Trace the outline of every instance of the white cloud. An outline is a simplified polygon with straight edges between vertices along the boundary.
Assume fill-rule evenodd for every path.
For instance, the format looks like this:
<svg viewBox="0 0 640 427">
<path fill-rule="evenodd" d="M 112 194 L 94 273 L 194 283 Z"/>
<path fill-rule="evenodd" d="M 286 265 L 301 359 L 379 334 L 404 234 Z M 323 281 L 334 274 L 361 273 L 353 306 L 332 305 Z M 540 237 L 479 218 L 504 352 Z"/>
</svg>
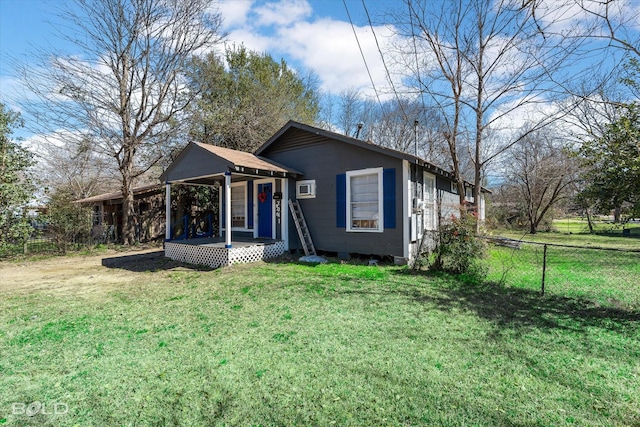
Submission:
<svg viewBox="0 0 640 427">
<path fill-rule="evenodd" d="M 24 92 L 24 88 L 20 79 L 10 76 L 0 76 L 0 101 L 4 102 L 6 107 L 16 112 L 22 112 L 19 104 L 15 101 L 31 97 Z"/>
<path fill-rule="evenodd" d="M 273 44 L 273 40 L 269 37 L 257 33 L 247 28 L 239 28 L 229 32 L 229 36 L 224 44 L 229 45 L 235 44 L 238 45 L 242 44 L 249 49 L 258 52 L 269 52 Z"/>
<path fill-rule="evenodd" d="M 587 0 L 582 2 L 572 1 L 544 0 L 536 6 L 536 17 L 543 25 L 543 30 L 553 33 L 566 34 L 586 31 L 591 26 L 596 28 L 600 27 L 606 32 L 604 21 L 596 16 L 607 15 L 615 27 L 623 23 L 627 30 L 636 30 L 640 28 L 640 7 L 636 1 L 627 1 L 603 2 L 599 0 Z"/>
<path fill-rule="evenodd" d="M 334 93 L 352 87 L 360 89 L 372 86 L 351 27 L 347 23 L 328 19 L 311 23 L 303 22 L 292 27 L 281 30 L 280 47 L 288 52 L 291 56 L 318 73 L 322 82 L 323 89 Z M 360 43 L 376 86 L 386 85 L 384 68 L 371 33 L 361 29 L 356 29 Z"/>
<path fill-rule="evenodd" d="M 520 132 L 525 128 L 532 125 L 537 125 L 541 123 L 553 121 L 553 118 L 558 116 L 561 112 L 558 106 L 550 101 L 539 96 L 530 96 L 532 97 L 519 98 L 503 104 L 492 113 L 489 119 L 492 129 L 504 138 L 509 139 Z"/>
<path fill-rule="evenodd" d="M 62 148 L 66 146 L 66 142 L 70 140 L 77 140 L 78 136 L 72 131 L 61 129 L 59 129 L 47 134 L 35 134 L 27 138 L 23 141 L 23 145 L 40 156 L 44 155 L 51 147 L 56 148 Z"/>
<path fill-rule="evenodd" d="M 217 9 L 224 18 L 223 27 L 228 29 L 230 28 L 243 27 L 247 21 L 249 12 L 254 4 L 254 0 L 221 0 L 217 5 Z"/>
<path fill-rule="evenodd" d="M 281 26 L 286 26 L 308 18 L 312 14 L 312 9 L 309 3 L 305 0 L 282 0 L 280 1 L 267 3 L 255 9 L 258 19 L 257 24 L 264 26 L 276 25 Z"/>
<path fill-rule="evenodd" d="M 311 4 L 305 0 L 281 0 L 259 4 L 240 1 L 237 9 L 230 7 L 235 1 L 224 1 L 220 10 L 228 26 L 229 36 L 226 43 L 243 43 L 247 48 L 261 52 L 269 52 L 276 60 L 283 56 L 292 68 L 313 70 L 319 78 L 321 89 L 332 94 L 337 94 L 346 89 L 353 88 L 359 89 L 365 96 L 374 96 L 372 85 L 354 34 L 354 30 L 348 22 L 331 18 L 313 18 Z M 370 26 L 355 26 L 355 30 L 377 90 L 384 99 L 390 97 L 385 70 Z M 394 36 L 390 28 L 379 26 L 373 28 L 383 51 L 394 42 Z M 243 19 L 237 18 L 242 13 Z"/>
</svg>

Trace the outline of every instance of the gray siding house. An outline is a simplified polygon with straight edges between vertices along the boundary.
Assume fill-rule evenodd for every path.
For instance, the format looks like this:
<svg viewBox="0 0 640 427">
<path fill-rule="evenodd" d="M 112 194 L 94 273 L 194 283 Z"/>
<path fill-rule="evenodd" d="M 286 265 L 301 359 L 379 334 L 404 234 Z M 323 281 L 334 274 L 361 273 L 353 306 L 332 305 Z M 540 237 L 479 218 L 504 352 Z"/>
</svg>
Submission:
<svg viewBox="0 0 640 427">
<path fill-rule="evenodd" d="M 195 143 L 190 143 L 161 177 L 167 186 L 167 199 L 171 185 L 213 185 L 221 188 L 220 232 L 219 241 L 174 242 L 168 234 L 165 249 L 170 258 L 216 266 L 266 258 L 302 248 L 287 201 L 297 200 L 303 212 L 315 248 L 320 251 L 342 254 L 356 254 L 393 257 L 398 262 L 406 262 L 415 256 L 418 243 L 425 232 L 436 229 L 438 219 L 459 212 L 459 199 L 450 173 L 415 156 L 314 127 L 290 121 L 253 154 Z M 484 199 L 480 199 L 479 217 L 484 220 Z M 206 255 L 201 254 L 207 247 L 214 251 Z M 471 195 L 471 187 L 468 183 L 467 195 Z"/>
</svg>

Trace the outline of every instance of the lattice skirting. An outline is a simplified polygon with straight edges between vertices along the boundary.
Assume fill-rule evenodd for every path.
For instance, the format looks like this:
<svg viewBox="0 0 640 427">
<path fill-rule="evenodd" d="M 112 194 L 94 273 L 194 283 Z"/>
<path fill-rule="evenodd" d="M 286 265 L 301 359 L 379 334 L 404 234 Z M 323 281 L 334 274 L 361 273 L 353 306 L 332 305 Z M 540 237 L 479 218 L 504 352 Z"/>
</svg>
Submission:
<svg viewBox="0 0 640 427">
<path fill-rule="evenodd" d="M 249 263 L 276 257 L 285 253 L 285 245 L 283 240 L 269 244 L 259 244 L 241 247 L 224 248 L 208 246 L 188 245 L 171 242 L 165 242 L 165 256 L 171 259 L 182 262 L 199 265 L 206 265 L 215 268 L 223 266 L 227 266 L 238 263 Z"/>
</svg>

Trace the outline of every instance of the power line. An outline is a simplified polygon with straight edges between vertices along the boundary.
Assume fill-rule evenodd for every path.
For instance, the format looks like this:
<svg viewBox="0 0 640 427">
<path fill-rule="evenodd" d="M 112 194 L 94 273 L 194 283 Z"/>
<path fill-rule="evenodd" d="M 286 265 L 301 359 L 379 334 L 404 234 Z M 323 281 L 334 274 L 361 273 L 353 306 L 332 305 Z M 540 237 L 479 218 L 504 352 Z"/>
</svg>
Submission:
<svg viewBox="0 0 640 427">
<path fill-rule="evenodd" d="M 362 0 L 363 7 L 365 11 L 372 33 L 385 70 L 387 77 L 400 107 L 402 113 L 406 120 L 408 117 L 405 111 L 394 84 L 387 66 L 376 35 L 372 23 L 369 13 L 364 0 Z"/>
<path fill-rule="evenodd" d="M 342 0 L 350 23 L 359 49 L 366 69 L 370 79 L 375 95 L 382 109 L 382 103 L 381 101 L 369 68 L 358 38 L 357 33 L 354 26 L 345 0 Z"/>
<path fill-rule="evenodd" d="M 408 3 L 410 21 L 412 41 L 414 50 L 417 77 L 420 90 L 420 95 L 423 115 L 426 120 L 426 106 L 424 98 L 424 92 L 423 87 L 424 85 L 421 78 L 420 71 L 419 61 L 417 49 L 415 29 L 413 21 L 413 13 L 414 13 L 412 5 L 411 0 L 407 0 L 407 5 Z"/>
<path fill-rule="evenodd" d="M 426 113 L 426 105 L 425 103 L 423 85 L 424 87 L 420 73 L 420 67 L 418 54 L 417 49 L 416 36 L 414 24 L 413 19 L 413 13 L 414 13 L 412 5 L 411 0 L 407 0 L 407 6 L 408 4 L 410 22 L 412 41 L 414 52 L 415 59 L 416 73 L 417 78 L 419 87 L 421 104 L 422 108 L 422 117 L 426 125 L 427 118 Z M 433 143 L 429 141 L 429 150 L 427 156 L 424 157 L 431 161 L 432 161 L 433 153 Z M 416 141 L 416 157 L 417 155 L 417 139 Z"/>
</svg>

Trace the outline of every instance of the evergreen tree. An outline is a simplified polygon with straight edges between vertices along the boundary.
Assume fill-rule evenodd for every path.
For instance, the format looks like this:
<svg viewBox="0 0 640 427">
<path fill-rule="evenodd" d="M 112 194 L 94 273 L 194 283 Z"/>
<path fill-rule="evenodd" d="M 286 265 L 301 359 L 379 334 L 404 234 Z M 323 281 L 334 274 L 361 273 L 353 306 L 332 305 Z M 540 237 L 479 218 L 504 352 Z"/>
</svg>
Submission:
<svg viewBox="0 0 640 427">
<path fill-rule="evenodd" d="M 32 230 L 25 212 L 26 205 L 33 196 L 36 188 L 29 168 L 35 163 L 32 153 L 11 138 L 14 128 L 22 125 L 19 114 L 7 109 L 4 104 L 0 102 L 0 247 L 11 244 L 23 243 L 29 236 Z"/>
<path fill-rule="evenodd" d="M 626 209 L 629 217 L 640 217 L 640 107 L 635 104 L 630 104 L 619 118 L 608 126 L 605 133 L 602 137 L 587 141 L 580 147 L 579 154 L 587 171 L 584 175 L 586 185 L 581 195 L 583 199 L 592 201 L 602 211 Z"/>
<path fill-rule="evenodd" d="M 191 137 L 199 141 L 234 149 L 251 152 L 265 142 L 290 119 L 314 125 L 317 120 L 319 112 L 319 97 L 311 78 L 307 79 L 302 78 L 283 61 L 277 62 L 268 54 L 262 54 L 248 50 L 242 46 L 227 48 L 224 60 L 213 52 L 203 59 L 198 58 L 193 61 L 191 77 L 192 90 L 200 94 L 193 116 Z"/>
</svg>

